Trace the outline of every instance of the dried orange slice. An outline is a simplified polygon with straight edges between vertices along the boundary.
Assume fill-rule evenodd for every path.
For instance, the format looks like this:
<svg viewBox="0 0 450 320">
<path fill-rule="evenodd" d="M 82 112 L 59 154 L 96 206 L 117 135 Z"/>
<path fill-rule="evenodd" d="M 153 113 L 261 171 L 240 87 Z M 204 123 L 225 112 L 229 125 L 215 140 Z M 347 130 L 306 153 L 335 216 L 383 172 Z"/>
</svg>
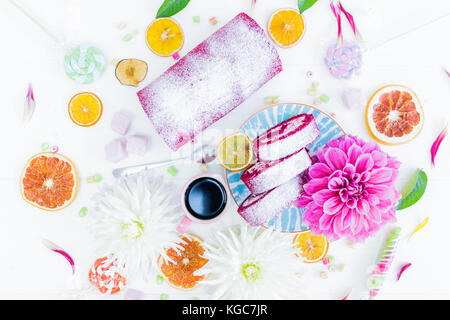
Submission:
<svg viewBox="0 0 450 320">
<path fill-rule="evenodd" d="M 68 107 L 69 114 L 72 121 L 76 124 L 83 127 L 89 127 L 95 125 L 100 119 L 102 115 L 103 109 L 103 105 L 101 101 L 95 94 L 88 92 L 84 92 L 76 95 L 70 100 Z"/>
<path fill-rule="evenodd" d="M 324 236 L 320 235 L 312 235 L 310 230 L 309 230 L 296 234 L 293 242 L 296 249 L 300 249 L 299 256 L 303 257 L 305 263 L 315 263 L 320 261 L 324 259 L 328 251 L 329 243 Z"/>
<path fill-rule="evenodd" d="M 31 158 L 26 165 L 21 176 L 21 194 L 25 201 L 34 206 L 47 211 L 56 211 L 64 209 L 72 203 L 76 197 L 78 186 L 78 178 L 76 169 L 73 163 L 68 159 L 62 155 L 49 153 L 41 153 Z"/>
<path fill-rule="evenodd" d="M 252 142 L 249 137 L 245 133 L 241 132 L 237 132 L 223 139 L 219 144 L 216 151 L 216 155 L 219 162 L 224 168 L 230 171 L 234 172 L 238 172 L 246 169 L 252 164 L 254 155 Z"/>
<path fill-rule="evenodd" d="M 368 103 L 365 116 L 366 126 L 371 136 L 378 142 L 387 145 L 399 145 L 410 141 L 419 135 L 423 127 L 424 121 L 424 116 L 421 104 L 415 93 L 410 89 L 406 87 L 398 85 L 390 85 L 381 88 L 372 96 Z"/>
<path fill-rule="evenodd" d="M 171 285 L 178 289 L 189 290 L 198 286 L 199 282 L 203 281 L 206 276 L 195 276 L 193 273 L 203 267 L 208 261 L 208 260 L 202 257 L 205 251 L 205 249 L 202 244 L 202 240 L 192 235 L 187 236 L 182 236 L 181 239 L 186 243 L 178 243 L 185 249 L 178 254 L 177 251 L 172 248 L 166 251 L 169 258 L 176 262 L 176 264 L 169 261 L 167 263 L 161 256 L 159 259 L 159 264 L 162 274 Z"/>
<path fill-rule="evenodd" d="M 294 46 L 301 40 L 304 34 L 305 29 L 305 25 L 303 17 L 296 9 L 287 8 L 285 9 L 279 9 L 270 17 L 267 30 L 270 37 L 277 45 L 283 48 L 286 48 Z"/>
<path fill-rule="evenodd" d="M 98 259 L 94 263 L 92 267 L 89 272 L 89 280 L 92 285 L 98 289 L 101 293 L 105 294 L 109 292 L 112 295 L 120 292 L 123 287 L 126 286 L 126 278 L 119 273 L 125 270 L 117 265 L 117 260 L 111 254 L 110 256 Z"/>
<path fill-rule="evenodd" d="M 146 33 L 146 38 L 147 44 L 151 51 L 160 56 L 166 57 L 171 56 L 178 52 L 183 46 L 184 42 L 184 36 L 182 30 L 180 26 L 174 19 L 170 18 L 160 18 L 153 21 L 148 27 Z"/>
</svg>

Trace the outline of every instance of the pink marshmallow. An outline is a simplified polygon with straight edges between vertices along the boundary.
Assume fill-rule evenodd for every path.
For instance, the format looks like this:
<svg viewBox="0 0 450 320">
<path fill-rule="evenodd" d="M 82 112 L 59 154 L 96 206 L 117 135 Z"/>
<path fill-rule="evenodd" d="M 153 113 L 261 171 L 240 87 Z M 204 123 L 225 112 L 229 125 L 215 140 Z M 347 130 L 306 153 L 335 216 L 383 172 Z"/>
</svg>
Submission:
<svg viewBox="0 0 450 320">
<path fill-rule="evenodd" d="M 111 124 L 111 128 L 116 132 L 122 135 L 126 135 L 131 125 L 131 121 L 130 118 L 126 115 L 120 112 L 117 112 L 113 117 Z"/>
<path fill-rule="evenodd" d="M 141 291 L 134 289 L 128 288 L 125 295 L 125 300 L 143 300 L 144 296 L 144 293 Z"/>
<path fill-rule="evenodd" d="M 148 137 L 143 135 L 132 135 L 127 138 L 127 146 L 126 146 L 128 154 L 134 154 L 140 156 L 142 156 L 147 152 L 148 148 Z"/>
<path fill-rule="evenodd" d="M 342 94 L 342 99 L 346 107 L 351 110 L 355 110 L 362 107 L 364 103 L 363 104 L 362 94 L 361 90 L 357 88 L 352 88 L 345 90 Z"/>
<path fill-rule="evenodd" d="M 105 146 L 105 151 L 106 159 L 111 162 L 116 163 L 127 158 L 128 155 L 127 150 L 127 146 L 126 139 L 122 138 L 119 138 L 114 140 Z"/>
</svg>

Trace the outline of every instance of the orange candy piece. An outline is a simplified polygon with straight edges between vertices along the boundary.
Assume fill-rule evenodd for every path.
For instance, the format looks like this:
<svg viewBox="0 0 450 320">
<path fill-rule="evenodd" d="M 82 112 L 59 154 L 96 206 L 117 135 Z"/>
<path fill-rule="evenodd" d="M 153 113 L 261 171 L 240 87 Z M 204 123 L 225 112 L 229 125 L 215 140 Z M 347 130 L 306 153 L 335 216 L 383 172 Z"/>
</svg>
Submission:
<svg viewBox="0 0 450 320">
<path fill-rule="evenodd" d="M 208 260 L 202 257 L 206 249 L 201 244 L 202 240 L 191 235 L 189 237 L 183 236 L 182 238 L 187 244 L 181 243 L 180 244 L 185 250 L 180 252 L 180 255 L 172 248 L 166 251 L 169 258 L 176 262 L 176 264 L 164 261 L 160 257 L 160 267 L 162 273 L 169 283 L 178 288 L 187 290 L 188 289 L 192 289 L 196 287 L 200 281 L 204 280 L 205 276 L 195 276 L 193 273 L 203 267 L 208 261 Z"/>
<path fill-rule="evenodd" d="M 123 287 L 126 286 L 126 278 L 119 273 L 120 269 L 117 265 L 117 260 L 111 257 L 98 258 L 94 263 L 93 267 L 89 270 L 89 280 L 92 285 L 99 289 L 101 293 L 105 294 L 109 292 L 112 295 L 120 292 Z"/>
</svg>

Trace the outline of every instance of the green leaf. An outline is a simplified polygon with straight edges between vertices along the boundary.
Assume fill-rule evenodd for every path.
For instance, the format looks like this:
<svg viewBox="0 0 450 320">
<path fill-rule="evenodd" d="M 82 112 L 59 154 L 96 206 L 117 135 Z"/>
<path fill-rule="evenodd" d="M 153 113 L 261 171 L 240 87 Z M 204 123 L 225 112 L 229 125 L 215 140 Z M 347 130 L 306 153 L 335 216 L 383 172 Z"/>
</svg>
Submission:
<svg viewBox="0 0 450 320">
<path fill-rule="evenodd" d="M 396 208 L 396 210 L 401 210 L 409 207 L 413 205 L 420 200 L 424 193 L 426 189 L 428 180 L 426 173 L 422 170 L 418 169 L 415 173 L 410 179 L 402 191 L 402 197 L 399 203 Z"/>
<path fill-rule="evenodd" d="M 318 0 L 298 0 L 298 7 L 301 14 L 314 5 Z"/>
<path fill-rule="evenodd" d="M 170 17 L 174 15 L 182 10 L 189 4 L 190 0 L 165 0 L 158 11 L 156 18 Z"/>
</svg>

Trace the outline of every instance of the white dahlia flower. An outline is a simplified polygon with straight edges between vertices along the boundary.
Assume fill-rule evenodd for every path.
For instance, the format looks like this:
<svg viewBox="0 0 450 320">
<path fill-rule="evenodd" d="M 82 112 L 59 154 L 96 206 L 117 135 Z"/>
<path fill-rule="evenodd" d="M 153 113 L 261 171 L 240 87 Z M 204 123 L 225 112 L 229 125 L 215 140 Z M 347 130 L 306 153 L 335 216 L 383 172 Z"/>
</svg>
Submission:
<svg viewBox="0 0 450 320">
<path fill-rule="evenodd" d="M 292 236 L 260 228 L 253 228 L 246 225 L 232 227 L 224 231 L 218 232 L 205 243 L 206 250 L 204 257 L 210 261 L 196 273 L 208 276 L 203 283 L 211 289 L 211 299 L 252 300 L 297 299 L 303 296 L 300 280 L 300 276 L 302 269 L 302 261 L 295 254 L 292 242 Z"/>
<path fill-rule="evenodd" d="M 117 259 L 117 263 L 125 266 L 127 275 L 139 272 L 144 276 L 148 274 L 149 268 L 157 266 L 157 261 L 160 255 L 170 260 L 166 255 L 166 249 L 171 247 L 182 250 L 176 228 L 182 217 L 177 200 L 172 197 L 173 192 L 168 185 L 164 183 L 163 177 L 150 174 L 148 171 L 134 176 L 118 179 L 111 185 L 105 185 L 94 198 L 95 204 L 92 214 L 88 215 L 92 218 L 91 227 L 96 237 L 102 240 L 101 254 L 106 255 L 113 254 Z"/>
</svg>

